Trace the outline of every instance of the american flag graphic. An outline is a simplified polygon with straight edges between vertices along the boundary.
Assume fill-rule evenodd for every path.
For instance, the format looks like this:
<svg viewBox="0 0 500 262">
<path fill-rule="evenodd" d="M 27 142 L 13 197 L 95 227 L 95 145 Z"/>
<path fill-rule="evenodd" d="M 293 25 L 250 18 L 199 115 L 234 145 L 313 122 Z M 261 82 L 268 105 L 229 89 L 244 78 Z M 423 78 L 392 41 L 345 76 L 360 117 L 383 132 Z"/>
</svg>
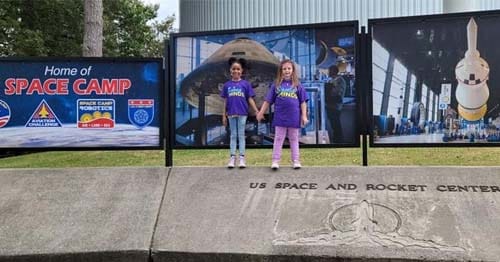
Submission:
<svg viewBox="0 0 500 262">
<path fill-rule="evenodd" d="M 10 116 L 2 116 L 4 117 L 0 117 L 0 127 L 1 127 L 5 126 L 8 122 L 10 118 Z"/>
<path fill-rule="evenodd" d="M 9 107 L 5 101 L 0 100 L 0 128 L 6 125 L 8 122 L 11 116 Z"/>
</svg>

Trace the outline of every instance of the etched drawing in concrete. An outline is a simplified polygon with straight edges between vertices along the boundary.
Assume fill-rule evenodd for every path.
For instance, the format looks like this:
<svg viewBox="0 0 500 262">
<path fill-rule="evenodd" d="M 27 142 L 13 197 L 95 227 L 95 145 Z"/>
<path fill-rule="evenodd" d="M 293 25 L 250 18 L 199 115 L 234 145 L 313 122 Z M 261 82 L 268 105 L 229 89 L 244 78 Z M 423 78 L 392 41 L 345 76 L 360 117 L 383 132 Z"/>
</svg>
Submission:
<svg viewBox="0 0 500 262">
<path fill-rule="evenodd" d="M 286 233 L 280 233 L 276 232 L 277 238 L 273 241 L 273 245 L 327 245 L 338 246 L 342 245 L 357 246 L 377 246 L 390 247 L 436 249 L 443 251 L 460 252 L 466 251 L 463 247 L 443 245 L 431 240 L 418 239 L 410 236 L 400 235 L 399 230 L 402 225 L 402 220 L 400 214 L 394 209 L 384 205 L 370 202 L 364 200 L 359 203 L 348 204 L 337 208 L 329 212 L 324 226 L 315 230 Z"/>
</svg>

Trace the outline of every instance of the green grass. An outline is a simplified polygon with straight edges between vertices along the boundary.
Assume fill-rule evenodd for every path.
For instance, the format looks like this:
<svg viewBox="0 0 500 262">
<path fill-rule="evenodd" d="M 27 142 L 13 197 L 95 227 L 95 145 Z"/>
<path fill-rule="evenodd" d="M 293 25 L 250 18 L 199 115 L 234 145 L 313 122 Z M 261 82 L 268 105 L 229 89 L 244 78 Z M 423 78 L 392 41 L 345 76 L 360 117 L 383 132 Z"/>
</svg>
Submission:
<svg viewBox="0 0 500 262">
<path fill-rule="evenodd" d="M 101 167 L 124 166 L 165 166 L 165 160 L 164 151 L 144 150 L 140 151 L 85 151 L 75 152 L 57 151 L 28 154 L 0 159 L 0 168 L 43 168 L 66 167 Z M 500 148 L 485 147 L 481 148 L 474 147 L 472 148 L 370 148 L 368 154 L 368 165 L 373 166 L 393 165 L 442 166 L 500 166 Z M 362 152 L 360 148 L 319 149 L 301 148 L 301 155 L 303 166 L 362 166 Z M 212 150 L 174 150 L 174 166 L 225 166 L 228 156 L 228 149 Z M 247 149 L 247 165 L 252 166 L 269 166 L 271 161 L 271 149 Z M 283 160 L 289 159 L 290 153 L 286 148 L 283 153 Z M 288 163 L 284 160 L 282 165 Z"/>
</svg>

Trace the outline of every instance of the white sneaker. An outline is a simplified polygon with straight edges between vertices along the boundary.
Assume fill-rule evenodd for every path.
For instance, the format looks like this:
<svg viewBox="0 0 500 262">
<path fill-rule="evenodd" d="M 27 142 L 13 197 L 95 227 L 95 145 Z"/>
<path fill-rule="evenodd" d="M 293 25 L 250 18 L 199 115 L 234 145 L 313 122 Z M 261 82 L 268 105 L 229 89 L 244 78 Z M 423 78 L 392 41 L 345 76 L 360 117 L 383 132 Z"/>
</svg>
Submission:
<svg viewBox="0 0 500 262">
<path fill-rule="evenodd" d="M 294 160 L 292 165 L 293 169 L 300 169 L 302 167 L 300 161 L 298 160 Z"/>
<path fill-rule="evenodd" d="M 227 165 L 228 168 L 234 168 L 235 166 L 235 156 L 231 156 Z"/>
<path fill-rule="evenodd" d="M 273 170 L 278 170 L 279 168 L 279 163 L 277 161 L 273 161 L 271 167 Z"/>
<path fill-rule="evenodd" d="M 239 161 L 239 168 L 246 168 L 246 163 L 245 158 L 244 156 L 240 156 Z"/>
</svg>

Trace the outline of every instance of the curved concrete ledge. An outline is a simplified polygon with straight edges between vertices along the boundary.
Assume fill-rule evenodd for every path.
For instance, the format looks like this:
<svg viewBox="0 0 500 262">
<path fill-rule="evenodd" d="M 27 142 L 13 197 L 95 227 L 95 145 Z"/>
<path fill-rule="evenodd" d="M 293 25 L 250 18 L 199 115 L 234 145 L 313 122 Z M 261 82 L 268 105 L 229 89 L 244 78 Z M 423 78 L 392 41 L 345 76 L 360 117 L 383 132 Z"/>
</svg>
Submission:
<svg viewBox="0 0 500 262">
<path fill-rule="evenodd" d="M 300 170 L 283 167 L 276 172 L 264 167 L 250 167 L 241 170 L 212 167 L 181 167 L 167 168 L 150 168 L 5 169 L 0 171 L 0 261 L 273 261 L 500 261 L 500 167 L 306 167 Z"/>
<path fill-rule="evenodd" d="M 4 169 L 0 171 L 0 261 L 148 261 L 152 236 L 168 173 L 167 168 L 80 168 L 76 169 Z"/>
<path fill-rule="evenodd" d="M 311 167 L 296 170 L 286 167 L 274 172 L 267 168 L 250 168 L 244 170 L 219 168 L 173 168 L 170 176 L 155 235 L 152 249 L 154 261 L 183 261 L 181 257 L 189 257 L 196 261 L 295 261 L 320 261 L 324 258 L 336 258 L 340 261 L 393 261 L 397 260 L 454 261 L 499 261 L 500 255 L 500 167 L 487 168 L 473 167 Z"/>
</svg>

